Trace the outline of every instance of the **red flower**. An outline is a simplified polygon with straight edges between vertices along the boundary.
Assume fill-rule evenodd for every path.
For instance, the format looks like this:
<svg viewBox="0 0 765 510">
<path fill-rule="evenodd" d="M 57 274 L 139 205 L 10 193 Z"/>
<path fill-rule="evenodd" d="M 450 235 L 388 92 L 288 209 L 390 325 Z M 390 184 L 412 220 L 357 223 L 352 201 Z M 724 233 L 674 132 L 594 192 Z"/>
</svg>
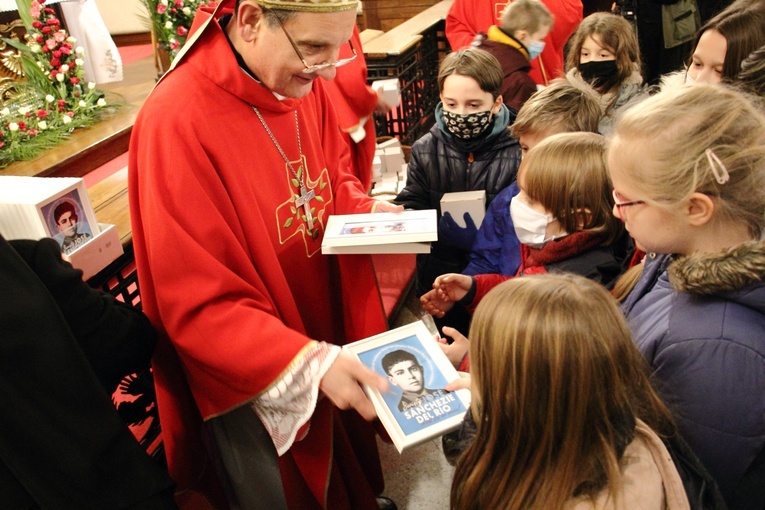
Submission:
<svg viewBox="0 0 765 510">
<path fill-rule="evenodd" d="M 164 4 L 160 3 L 158 3 L 157 8 L 157 13 L 159 14 L 163 14 L 165 13 L 167 8 Z"/>
<path fill-rule="evenodd" d="M 179 8 L 181 8 L 183 4 L 182 5 L 182 0 L 175 0 L 175 6 Z"/>
<path fill-rule="evenodd" d="M 58 50 L 52 52 L 52 56 L 55 58 L 60 58 L 62 54 L 62 52 Z"/>
<path fill-rule="evenodd" d="M 35 35 L 35 40 L 37 43 L 41 43 L 43 42 L 43 38 L 42 36 L 38 34 L 39 35 Z"/>
<path fill-rule="evenodd" d="M 37 29 L 40 29 L 43 25 L 40 21 L 36 21 L 32 23 L 32 26 Z"/>
<path fill-rule="evenodd" d="M 184 36 L 188 33 L 188 29 L 182 26 L 179 26 L 177 29 L 177 35 L 180 36 Z"/>
<path fill-rule="evenodd" d="M 29 112 L 27 112 L 24 114 L 25 118 L 29 118 L 31 117 L 31 113 Z"/>
<path fill-rule="evenodd" d="M 55 69 L 51 71 L 50 75 L 51 79 L 55 79 L 58 74 L 59 71 Z"/>
<path fill-rule="evenodd" d="M 47 24 L 51 26 L 56 26 L 60 24 L 60 22 L 58 19 L 52 18 L 47 20 Z"/>
<path fill-rule="evenodd" d="M 71 45 L 67 46 L 65 45 L 60 48 L 60 52 L 65 55 L 70 55 L 71 53 Z"/>
<path fill-rule="evenodd" d="M 5 144 L 2 142 L 0 142 L 0 148 L 2 148 Z"/>
<path fill-rule="evenodd" d="M 31 129 L 28 131 L 28 135 L 32 137 L 36 136 L 39 132 L 40 131 L 33 129 Z"/>
<path fill-rule="evenodd" d="M 48 117 L 49 113 L 45 110 L 38 110 L 36 113 L 37 117 L 40 119 L 44 119 Z"/>
<path fill-rule="evenodd" d="M 58 112 L 63 112 L 65 108 L 66 104 L 67 103 L 63 100 L 58 100 L 57 102 L 58 108 Z"/>
<path fill-rule="evenodd" d="M 50 51 L 50 49 L 46 46 L 42 46 L 41 51 L 44 53 L 49 53 Z"/>
<path fill-rule="evenodd" d="M 71 118 L 75 117 L 74 116 L 74 112 L 73 111 L 69 111 L 65 114 Z"/>
<path fill-rule="evenodd" d="M 169 44 L 171 50 L 175 50 L 179 49 L 180 45 L 177 40 L 171 40 Z"/>
<path fill-rule="evenodd" d="M 42 33 L 46 34 L 50 34 L 51 30 L 51 28 L 47 26 L 46 26 L 41 29 Z"/>
<path fill-rule="evenodd" d="M 19 121 L 18 124 L 20 131 L 25 131 L 27 127 L 26 123 L 23 121 Z"/>
<path fill-rule="evenodd" d="M 55 68 L 59 67 L 61 64 L 61 63 L 60 59 L 56 58 L 54 58 L 50 60 L 50 65 Z"/>
<path fill-rule="evenodd" d="M 79 83 L 79 79 L 76 77 L 71 77 L 70 80 L 73 85 L 77 85 Z"/>
<path fill-rule="evenodd" d="M 44 11 L 47 14 L 51 15 L 55 14 L 55 11 L 51 8 L 45 8 Z"/>
</svg>

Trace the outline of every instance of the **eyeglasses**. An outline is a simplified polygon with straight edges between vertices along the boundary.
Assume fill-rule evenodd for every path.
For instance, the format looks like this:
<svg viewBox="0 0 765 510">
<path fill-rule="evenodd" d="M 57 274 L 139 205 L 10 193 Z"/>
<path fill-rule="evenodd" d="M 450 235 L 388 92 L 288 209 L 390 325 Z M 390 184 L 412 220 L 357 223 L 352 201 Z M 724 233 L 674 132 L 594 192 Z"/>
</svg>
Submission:
<svg viewBox="0 0 765 510">
<path fill-rule="evenodd" d="M 614 204 L 619 214 L 623 214 L 623 209 L 630 206 L 645 204 L 647 202 L 640 200 L 636 201 L 622 202 L 620 203 L 616 190 L 612 190 L 612 195 L 614 200 Z"/>
<path fill-rule="evenodd" d="M 311 74 L 325 69 L 331 67 L 340 67 L 347 64 L 357 58 L 357 53 L 350 40 L 348 42 L 349 45 L 353 54 L 351 57 L 331 62 L 327 62 L 313 65 L 309 65 L 301 53 L 296 44 L 286 30 L 278 16 L 276 18 L 283 31 L 305 68 L 302 72 L 306 74 Z"/>
</svg>

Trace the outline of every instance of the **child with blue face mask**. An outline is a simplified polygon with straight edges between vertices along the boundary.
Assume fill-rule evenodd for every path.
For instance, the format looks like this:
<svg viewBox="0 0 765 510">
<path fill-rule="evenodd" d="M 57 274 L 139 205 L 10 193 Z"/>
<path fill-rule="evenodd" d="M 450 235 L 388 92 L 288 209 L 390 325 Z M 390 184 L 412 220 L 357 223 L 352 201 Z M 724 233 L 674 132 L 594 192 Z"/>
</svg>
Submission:
<svg viewBox="0 0 765 510">
<path fill-rule="evenodd" d="M 511 201 L 510 210 L 516 234 L 521 242 L 521 265 L 516 276 L 554 272 L 565 272 L 578 274 L 608 286 L 622 273 L 625 259 L 622 254 L 624 230 L 623 225 L 612 214 L 613 203 L 612 191 L 606 166 L 606 141 L 601 135 L 578 132 L 553 135 L 541 142 L 525 156 L 518 175 L 519 193 Z M 475 275 L 449 274 L 436 279 L 432 290 L 420 299 L 423 309 L 437 317 L 448 311 L 457 301 L 473 309 L 486 293 L 501 282 L 514 277 L 496 274 Z M 456 342 L 447 347 L 447 354 L 454 364 L 459 364 L 467 350 L 467 344 L 451 334 Z"/>
<path fill-rule="evenodd" d="M 503 73 L 498 61 L 487 52 L 477 48 L 468 48 L 446 55 L 439 69 L 438 80 L 441 101 L 435 109 L 436 124 L 423 136 L 413 144 L 407 171 L 407 184 L 394 201 L 410 209 L 440 209 L 440 201 L 445 193 L 484 190 L 486 194 L 486 208 L 501 191 L 514 182 L 521 159 L 521 149 L 518 141 L 511 136 L 507 128 L 511 120 L 510 110 L 503 104 L 500 92 Z M 419 295 L 428 291 L 436 277 L 446 273 L 461 272 L 465 267 L 478 229 L 468 214 L 464 219 L 466 227 L 462 227 L 447 213 L 439 216 L 438 241 L 431 244 L 431 253 L 418 255 L 416 275 Z M 455 309 L 453 313 L 436 323 L 439 327 L 447 325 L 467 333 L 470 316 L 463 310 Z"/>
<path fill-rule="evenodd" d="M 499 26 L 493 25 L 487 30 L 487 34 L 480 33 L 473 44 L 495 56 L 501 65 L 504 74 L 502 86 L 502 97 L 507 106 L 517 112 L 538 88 L 529 74 L 531 67 L 530 62 L 541 54 L 545 46 L 544 39 L 552 28 L 553 18 L 550 12 L 540 0 L 515 0 L 504 9 Z"/>
</svg>

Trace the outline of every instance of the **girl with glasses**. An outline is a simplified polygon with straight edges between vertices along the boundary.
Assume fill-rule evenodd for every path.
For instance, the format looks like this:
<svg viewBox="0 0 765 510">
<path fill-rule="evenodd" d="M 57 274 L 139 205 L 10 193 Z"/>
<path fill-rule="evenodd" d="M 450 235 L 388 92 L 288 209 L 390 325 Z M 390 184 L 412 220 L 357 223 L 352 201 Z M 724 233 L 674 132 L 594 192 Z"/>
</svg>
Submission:
<svg viewBox="0 0 765 510">
<path fill-rule="evenodd" d="M 743 509 L 765 507 L 765 380 L 765 134 L 765 117 L 745 96 L 721 86 L 701 85 L 664 91 L 627 111 L 617 124 L 608 155 L 609 171 L 618 202 L 613 212 L 623 220 L 637 247 L 647 252 L 643 274 L 623 304 L 636 344 L 653 369 L 658 388 L 676 418 L 681 432 L 717 482 L 730 508 Z"/>
</svg>

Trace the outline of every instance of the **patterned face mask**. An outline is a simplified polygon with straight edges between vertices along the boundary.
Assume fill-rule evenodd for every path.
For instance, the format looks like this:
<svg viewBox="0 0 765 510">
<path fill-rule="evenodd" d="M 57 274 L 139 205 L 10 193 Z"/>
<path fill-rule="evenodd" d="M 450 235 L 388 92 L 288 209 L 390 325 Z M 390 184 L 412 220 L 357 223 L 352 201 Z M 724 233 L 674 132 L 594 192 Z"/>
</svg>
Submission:
<svg viewBox="0 0 765 510">
<path fill-rule="evenodd" d="M 442 113 L 445 127 L 454 136 L 464 140 L 469 140 L 477 137 L 483 133 L 492 123 L 492 114 L 490 110 L 475 113 L 465 114 L 459 114 L 448 111 L 444 109 Z"/>
</svg>

